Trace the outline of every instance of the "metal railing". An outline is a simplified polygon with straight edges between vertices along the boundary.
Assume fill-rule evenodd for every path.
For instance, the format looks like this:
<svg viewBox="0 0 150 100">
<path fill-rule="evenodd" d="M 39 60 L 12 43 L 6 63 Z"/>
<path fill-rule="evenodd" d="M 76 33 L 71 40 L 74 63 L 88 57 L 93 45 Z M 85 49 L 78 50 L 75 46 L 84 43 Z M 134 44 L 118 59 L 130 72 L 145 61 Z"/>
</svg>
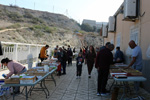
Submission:
<svg viewBox="0 0 150 100">
<path fill-rule="evenodd" d="M 32 62 L 34 61 L 38 61 L 38 58 L 41 48 L 46 45 L 33 44 L 19 43 L 9 42 L 5 42 L 1 41 L 3 51 L 3 55 L 1 56 L 0 57 L 0 61 L 4 58 L 8 57 L 10 59 L 15 60 L 19 62 L 24 64 L 27 63 L 27 64 Z M 46 51 L 48 51 L 48 54 L 50 54 L 51 48 L 50 48 Z"/>
</svg>

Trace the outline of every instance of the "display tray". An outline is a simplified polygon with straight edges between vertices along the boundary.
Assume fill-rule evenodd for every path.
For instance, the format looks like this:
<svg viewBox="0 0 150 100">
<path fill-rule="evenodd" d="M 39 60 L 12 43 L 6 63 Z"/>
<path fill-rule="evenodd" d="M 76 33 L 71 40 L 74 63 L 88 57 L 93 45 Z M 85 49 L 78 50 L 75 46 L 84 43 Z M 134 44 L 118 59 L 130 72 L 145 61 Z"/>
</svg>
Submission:
<svg viewBox="0 0 150 100">
<path fill-rule="evenodd" d="M 128 69 L 111 69 L 110 72 L 113 73 L 121 73 L 119 74 L 123 73 L 127 73 L 127 76 L 142 76 L 142 73 L 140 71 L 130 68 Z"/>
</svg>

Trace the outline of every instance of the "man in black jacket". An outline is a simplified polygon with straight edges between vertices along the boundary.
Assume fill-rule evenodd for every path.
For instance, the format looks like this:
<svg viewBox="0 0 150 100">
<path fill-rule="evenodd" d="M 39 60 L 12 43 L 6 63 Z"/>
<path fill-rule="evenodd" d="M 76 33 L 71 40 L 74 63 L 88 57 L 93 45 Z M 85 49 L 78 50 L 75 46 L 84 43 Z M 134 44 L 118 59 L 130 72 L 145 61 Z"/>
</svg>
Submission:
<svg viewBox="0 0 150 100">
<path fill-rule="evenodd" d="M 113 44 L 109 44 L 108 47 L 102 50 L 100 50 L 96 58 L 96 64 L 98 71 L 98 86 L 97 93 L 98 91 L 97 95 L 101 95 L 104 96 L 108 95 L 106 90 L 106 86 L 108 78 L 110 65 L 113 63 L 113 55 L 111 51 L 114 49 L 114 45 Z"/>
<path fill-rule="evenodd" d="M 65 51 L 61 48 L 59 48 L 60 52 L 60 58 L 61 66 L 63 67 L 63 71 L 62 75 L 65 75 L 66 73 L 66 67 L 67 55 Z"/>
</svg>

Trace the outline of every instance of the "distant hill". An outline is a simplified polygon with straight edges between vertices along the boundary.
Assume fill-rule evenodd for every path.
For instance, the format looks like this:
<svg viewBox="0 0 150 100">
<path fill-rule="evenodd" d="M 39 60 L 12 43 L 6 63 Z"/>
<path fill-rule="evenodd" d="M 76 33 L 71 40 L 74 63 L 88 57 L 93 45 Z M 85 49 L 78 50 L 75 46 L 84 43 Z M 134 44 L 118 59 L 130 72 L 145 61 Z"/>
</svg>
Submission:
<svg viewBox="0 0 150 100">
<path fill-rule="evenodd" d="M 0 5 L 0 39 L 1 41 L 12 42 L 31 43 L 40 44 L 48 44 L 52 46 L 59 45 L 63 45 L 65 46 L 70 45 L 78 47 L 80 47 L 82 46 L 80 42 L 81 42 L 79 38 L 76 34 L 75 32 L 79 32 L 85 36 L 90 33 L 85 32 L 80 29 L 80 26 L 76 21 L 65 16 L 60 14 L 55 14 L 53 13 L 40 11 L 22 8 L 17 7 L 12 5 L 8 6 Z M 90 45 L 93 41 L 89 42 L 84 44 Z M 97 39 L 98 41 L 94 42 L 95 44 L 95 46 L 100 39 Z M 90 39 L 90 37 L 86 39 L 94 40 L 96 39 L 94 39 Z M 89 41 L 87 40 L 85 40 L 85 42 Z"/>
<path fill-rule="evenodd" d="M 20 22 L 24 23 L 37 24 L 45 24 L 49 26 L 53 26 L 67 29 L 76 30 L 80 30 L 80 28 L 77 22 L 76 21 L 65 16 L 60 14 L 55 14 L 53 13 L 40 11 L 28 9 L 16 7 L 17 6 L 8 6 L 0 5 L 0 19 L 3 20 L 7 21 L 20 23 Z"/>
</svg>

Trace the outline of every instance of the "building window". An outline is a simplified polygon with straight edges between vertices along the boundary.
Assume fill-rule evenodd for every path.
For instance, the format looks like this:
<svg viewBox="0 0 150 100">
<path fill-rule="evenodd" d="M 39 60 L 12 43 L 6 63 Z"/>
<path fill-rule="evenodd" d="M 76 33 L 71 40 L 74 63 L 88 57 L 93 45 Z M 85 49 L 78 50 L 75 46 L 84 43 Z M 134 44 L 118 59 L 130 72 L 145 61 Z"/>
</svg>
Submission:
<svg viewBox="0 0 150 100">
<path fill-rule="evenodd" d="M 121 39 L 121 33 L 117 35 L 116 42 L 117 44 L 115 45 L 120 47 Z"/>
<path fill-rule="evenodd" d="M 138 36 L 139 32 L 138 27 L 132 27 L 130 31 L 130 40 L 134 40 L 137 45 L 138 45 L 138 38 L 139 40 Z M 128 55 L 132 55 L 132 50 L 128 45 L 128 47 L 126 51 L 127 56 Z"/>
<path fill-rule="evenodd" d="M 132 28 L 130 31 L 130 40 L 134 40 L 137 45 L 138 45 L 138 35 L 139 33 L 138 28 Z"/>
</svg>

